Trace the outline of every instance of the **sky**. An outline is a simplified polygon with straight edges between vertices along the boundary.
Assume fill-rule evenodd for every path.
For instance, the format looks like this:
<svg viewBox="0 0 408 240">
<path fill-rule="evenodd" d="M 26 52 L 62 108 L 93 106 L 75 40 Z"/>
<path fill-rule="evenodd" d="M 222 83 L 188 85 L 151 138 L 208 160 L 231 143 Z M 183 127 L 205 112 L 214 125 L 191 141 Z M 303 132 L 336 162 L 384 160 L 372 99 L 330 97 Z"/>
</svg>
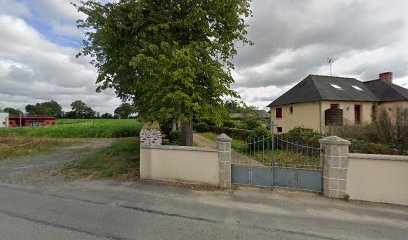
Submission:
<svg viewBox="0 0 408 240">
<path fill-rule="evenodd" d="M 408 16 L 406 12 L 408 1 L 400 0 L 389 1 L 385 0 L 293 0 L 289 1 L 275 0 L 253 0 L 252 5 L 253 17 L 249 19 L 248 38 L 254 42 L 254 46 L 239 46 L 238 53 L 233 60 L 235 67 L 233 74 L 236 82 L 232 86 L 248 105 L 254 105 L 262 109 L 309 74 L 329 75 L 328 57 L 333 58 L 332 74 L 337 76 L 354 77 L 363 81 L 377 79 L 379 73 L 390 71 L 394 73 L 394 83 L 408 88 Z M 121 102 L 112 90 L 95 93 L 97 72 L 89 63 L 89 58 L 83 57 L 75 58 L 82 45 L 83 33 L 76 26 L 76 20 L 84 17 L 69 3 L 73 0 L 0 0 L 0 108 L 13 107 L 23 110 L 27 104 L 55 100 L 60 103 L 65 111 L 69 111 L 71 102 L 78 99 L 82 100 L 98 112 L 112 112 Z"/>
</svg>

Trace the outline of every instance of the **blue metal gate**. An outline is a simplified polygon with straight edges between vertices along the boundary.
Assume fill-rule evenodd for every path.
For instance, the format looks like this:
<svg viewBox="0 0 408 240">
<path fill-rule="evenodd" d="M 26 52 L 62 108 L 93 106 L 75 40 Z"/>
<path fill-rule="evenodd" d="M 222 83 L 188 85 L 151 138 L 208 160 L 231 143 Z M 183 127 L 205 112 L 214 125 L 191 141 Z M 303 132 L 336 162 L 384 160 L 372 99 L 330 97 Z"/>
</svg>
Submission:
<svg viewBox="0 0 408 240">
<path fill-rule="evenodd" d="M 275 187 L 297 189 L 318 192 L 322 192 L 322 165 L 320 155 L 321 150 L 318 144 L 307 144 L 295 142 L 291 142 L 278 136 L 264 139 L 249 139 L 244 146 L 239 147 L 240 152 L 234 152 L 232 158 L 233 162 L 232 167 L 232 182 L 235 184 L 256 186 L 269 187 Z"/>
</svg>

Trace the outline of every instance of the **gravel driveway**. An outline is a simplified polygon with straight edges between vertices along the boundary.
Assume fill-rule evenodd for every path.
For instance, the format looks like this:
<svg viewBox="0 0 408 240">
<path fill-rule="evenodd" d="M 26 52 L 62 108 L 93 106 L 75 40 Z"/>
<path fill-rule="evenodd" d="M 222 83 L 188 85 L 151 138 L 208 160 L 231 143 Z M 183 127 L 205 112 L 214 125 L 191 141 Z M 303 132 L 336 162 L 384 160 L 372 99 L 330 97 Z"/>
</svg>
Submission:
<svg viewBox="0 0 408 240">
<path fill-rule="evenodd" d="M 109 146 L 116 140 L 114 139 L 90 139 L 80 143 L 76 144 L 51 154 L 20 157 L 21 158 L 0 161 L 0 183 L 10 183 L 34 185 L 39 185 L 47 183 L 52 184 L 57 184 L 61 182 L 60 177 L 54 175 L 55 170 L 67 163 L 73 162 L 89 156 L 95 153 L 99 149 Z"/>
</svg>

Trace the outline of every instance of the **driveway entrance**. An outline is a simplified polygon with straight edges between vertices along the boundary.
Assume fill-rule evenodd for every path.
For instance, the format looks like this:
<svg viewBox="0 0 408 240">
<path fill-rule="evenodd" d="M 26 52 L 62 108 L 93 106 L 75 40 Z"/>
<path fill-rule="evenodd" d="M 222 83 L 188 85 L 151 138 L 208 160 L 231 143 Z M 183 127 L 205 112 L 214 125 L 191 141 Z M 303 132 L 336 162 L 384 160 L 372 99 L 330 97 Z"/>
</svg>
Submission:
<svg viewBox="0 0 408 240">
<path fill-rule="evenodd" d="M 320 155 L 321 150 L 319 144 L 313 145 L 295 142 L 291 142 L 278 136 L 265 139 L 249 139 L 243 147 L 246 150 L 240 154 L 232 154 L 232 183 L 236 184 L 269 187 L 275 187 L 297 189 L 318 192 L 322 191 L 322 166 Z M 248 159 L 245 161 L 241 160 L 244 158 Z"/>
</svg>

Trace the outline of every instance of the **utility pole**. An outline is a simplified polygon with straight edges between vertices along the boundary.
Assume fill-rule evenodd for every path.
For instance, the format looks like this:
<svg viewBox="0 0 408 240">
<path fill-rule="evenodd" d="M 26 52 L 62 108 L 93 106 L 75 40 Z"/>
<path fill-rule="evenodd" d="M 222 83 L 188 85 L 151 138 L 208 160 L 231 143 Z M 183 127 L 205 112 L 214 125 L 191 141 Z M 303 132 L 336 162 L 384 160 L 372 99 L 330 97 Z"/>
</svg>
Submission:
<svg viewBox="0 0 408 240">
<path fill-rule="evenodd" d="M 21 129 L 22 125 L 22 114 L 20 111 L 19 116 L 20 120 L 19 121 L 19 126 Z"/>
</svg>

